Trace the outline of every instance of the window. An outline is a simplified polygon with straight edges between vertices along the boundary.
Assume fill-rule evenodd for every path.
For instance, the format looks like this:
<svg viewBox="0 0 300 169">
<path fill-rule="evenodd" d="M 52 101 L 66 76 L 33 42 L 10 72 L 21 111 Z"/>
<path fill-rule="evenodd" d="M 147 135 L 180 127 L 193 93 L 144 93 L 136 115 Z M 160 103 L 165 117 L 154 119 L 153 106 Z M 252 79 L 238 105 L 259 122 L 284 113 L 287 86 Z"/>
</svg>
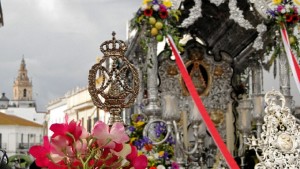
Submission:
<svg viewBox="0 0 300 169">
<path fill-rule="evenodd" d="M 23 91 L 23 97 L 26 97 L 27 93 L 27 90 L 25 88 Z"/>
<path fill-rule="evenodd" d="M 87 124 L 87 128 L 88 132 L 91 132 L 91 127 L 92 123 L 91 125 L 92 122 L 91 117 L 88 117 Z"/>
<path fill-rule="evenodd" d="M 84 118 L 82 116 L 81 123 L 82 121 L 82 125 L 84 128 Z"/>
</svg>

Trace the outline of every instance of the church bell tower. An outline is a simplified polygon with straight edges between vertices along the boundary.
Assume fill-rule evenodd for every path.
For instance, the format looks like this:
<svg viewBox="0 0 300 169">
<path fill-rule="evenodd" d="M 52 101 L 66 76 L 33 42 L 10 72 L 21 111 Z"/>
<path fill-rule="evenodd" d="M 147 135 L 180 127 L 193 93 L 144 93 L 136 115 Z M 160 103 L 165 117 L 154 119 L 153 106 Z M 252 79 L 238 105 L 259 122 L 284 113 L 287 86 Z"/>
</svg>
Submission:
<svg viewBox="0 0 300 169">
<path fill-rule="evenodd" d="M 29 79 L 27 73 L 27 71 L 25 61 L 23 57 L 19 69 L 18 76 L 14 82 L 13 89 L 13 100 L 16 101 L 31 101 L 33 100 L 32 95 L 32 83 Z"/>
</svg>

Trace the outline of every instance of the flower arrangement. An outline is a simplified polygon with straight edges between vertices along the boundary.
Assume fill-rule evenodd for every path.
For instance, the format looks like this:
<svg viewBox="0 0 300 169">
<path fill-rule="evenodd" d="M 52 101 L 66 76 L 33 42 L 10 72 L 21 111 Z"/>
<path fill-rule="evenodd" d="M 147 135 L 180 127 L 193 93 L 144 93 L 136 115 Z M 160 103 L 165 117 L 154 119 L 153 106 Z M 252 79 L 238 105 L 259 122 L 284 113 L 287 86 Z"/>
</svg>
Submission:
<svg viewBox="0 0 300 169">
<path fill-rule="evenodd" d="M 115 123 L 110 127 L 100 120 L 95 125 L 91 133 L 87 132 L 85 128 L 80 125 L 82 124 L 74 121 L 68 122 L 68 118 L 66 117 L 65 123 L 59 124 L 52 124 L 50 128 L 53 133 L 49 141 L 47 136 L 44 137 L 44 144 L 30 147 L 29 153 L 36 159 L 36 164 L 40 167 L 45 167 L 49 169 L 110 169 L 125 168 L 145 169 L 147 166 L 147 158 L 143 155 L 138 155 L 136 147 L 126 143 L 130 140 L 122 123 Z"/>
<path fill-rule="evenodd" d="M 148 168 L 151 169 L 164 169 L 168 167 L 175 169 L 179 168 L 179 165 L 175 162 L 173 160 L 174 152 L 174 148 L 175 142 L 174 138 L 170 135 L 167 139 L 165 143 L 158 145 L 153 145 L 152 141 L 148 138 L 143 136 L 143 128 L 145 127 L 146 123 L 145 117 L 141 114 L 133 114 L 132 117 L 132 122 L 131 126 L 128 127 L 130 138 L 130 144 L 136 146 L 139 152 L 146 155 L 148 159 Z M 154 127 L 154 133 L 156 141 L 158 141 L 164 138 L 167 133 L 166 126 L 164 123 L 157 123 Z"/>
<path fill-rule="evenodd" d="M 273 10 L 269 10 L 267 11 L 270 15 L 271 18 L 275 20 L 279 24 L 283 24 L 292 25 L 298 22 L 300 18 L 298 13 L 298 9 L 294 4 L 292 0 L 273 0 L 273 4 L 276 6 Z"/>
<path fill-rule="evenodd" d="M 149 38 L 154 38 L 159 42 L 163 41 L 164 37 L 164 36 L 168 34 L 171 35 L 175 42 L 179 50 L 183 50 L 181 46 L 179 44 L 179 33 L 176 27 L 177 22 L 178 23 L 180 14 L 182 13 L 178 10 L 172 9 L 171 10 L 172 4 L 171 0 L 143 0 L 142 6 L 139 9 L 135 15 L 131 23 L 131 27 L 133 28 L 137 28 L 140 30 L 145 29 L 145 36 Z"/>
<path fill-rule="evenodd" d="M 298 1 L 299 0 L 273 0 L 274 9 L 270 9 L 266 12 L 269 14 L 269 17 L 271 25 L 274 25 L 273 29 L 274 29 L 270 36 L 271 37 L 273 42 L 270 43 L 267 47 L 267 54 L 270 54 L 270 51 L 273 51 L 272 55 L 270 61 L 269 59 L 268 67 L 270 67 L 275 60 L 276 57 L 282 52 L 281 45 L 281 39 L 280 34 L 278 30 L 282 29 L 282 28 L 286 29 L 289 37 L 289 40 L 291 48 L 296 52 L 298 56 L 300 55 L 300 51 L 299 44 L 296 34 L 295 29 L 298 25 L 300 20 L 299 9 L 296 5 L 300 5 Z"/>
</svg>

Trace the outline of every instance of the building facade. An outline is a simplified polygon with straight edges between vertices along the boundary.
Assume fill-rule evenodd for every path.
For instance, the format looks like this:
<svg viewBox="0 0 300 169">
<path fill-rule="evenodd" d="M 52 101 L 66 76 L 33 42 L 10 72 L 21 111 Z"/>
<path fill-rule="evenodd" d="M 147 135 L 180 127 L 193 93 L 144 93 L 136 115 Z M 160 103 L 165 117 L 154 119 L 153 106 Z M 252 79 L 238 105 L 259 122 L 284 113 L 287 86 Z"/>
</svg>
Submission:
<svg viewBox="0 0 300 169">
<path fill-rule="evenodd" d="M 65 96 L 58 99 L 52 101 L 48 104 L 47 109 L 48 112 L 46 116 L 46 120 L 48 131 L 47 133 L 49 137 L 54 133 L 50 130 L 50 126 L 55 123 L 61 123 L 65 122 L 65 115 L 67 115 L 69 121 L 74 120 L 78 122 L 80 121 L 83 127 L 87 129 L 90 132 L 95 123 L 99 120 L 103 121 L 107 123 L 109 117 L 109 113 L 99 109 L 95 107 L 93 103 L 89 93 L 87 87 L 82 88 L 77 88 L 65 94 Z"/>
<path fill-rule="evenodd" d="M 30 147 L 33 145 L 42 143 L 43 131 L 43 125 L 24 119 L 16 116 L 3 113 L 0 113 L 0 149 L 4 149 L 7 153 L 9 157 L 10 156 L 16 154 L 27 154 Z"/>
<path fill-rule="evenodd" d="M 38 123 L 42 125 L 44 124 L 45 113 L 37 111 L 35 101 L 33 97 L 33 88 L 32 81 L 29 79 L 27 70 L 25 60 L 26 59 L 22 58 L 17 77 L 14 82 L 13 89 L 13 99 L 11 100 L 5 96 L 5 93 L 2 93 L 2 97 L 0 99 L 0 112 L 9 114 L 10 115 L 14 115 L 30 121 Z"/>
<path fill-rule="evenodd" d="M 31 107 L 35 106 L 35 102 L 33 101 L 32 92 L 32 81 L 29 79 L 28 74 L 26 67 L 26 64 L 24 58 L 23 58 L 21 62 L 17 77 L 15 81 L 14 80 L 13 91 L 13 97 L 12 104 L 16 106 L 17 107 L 22 106 Z"/>
</svg>

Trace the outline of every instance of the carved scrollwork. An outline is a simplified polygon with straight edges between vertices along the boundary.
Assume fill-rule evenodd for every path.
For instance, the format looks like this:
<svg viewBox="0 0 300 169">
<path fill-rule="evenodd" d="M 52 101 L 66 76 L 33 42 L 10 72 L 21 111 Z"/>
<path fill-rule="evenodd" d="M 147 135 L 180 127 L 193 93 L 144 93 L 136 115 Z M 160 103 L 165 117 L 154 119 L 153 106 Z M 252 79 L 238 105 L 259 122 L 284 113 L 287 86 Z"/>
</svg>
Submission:
<svg viewBox="0 0 300 169">
<path fill-rule="evenodd" d="M 113 33 L 113 39 L 105 42 L 101 44 L 100 49 L 104 54 L 103 58 L 99 62 L 92 66 L 89 72 L 89 84 L 88 89 L 94 104 L 96 106 L 99 108 L 104 109 L 110 112 L 112 116 L 110 117 L 109 124 L 113 124 L 115 122 L 123 122 L 119 115 L 122 109 L 130 107 L 134 102 L 139 90 L 139 78 L 137 70 L 134 65 L 130 63 L 124 55 L 127 49 L 126 45 L 123 41 L 115 39 L 115 33 Z M 106 64 L 110 62 L 110 65 Z"/>
<path fill-rule="evenodd" d="M 267 105 L 265 109 L 264 123 L 262 127 L 262 132 L 260 138 L 248 138 L 248 142 L 246 144 L 250 145 L 249 149 L 253 149 L 255 150 L 260 161 L 255 167 L 256 169 L 275 168 L 300 168 L 300 158 L 299 154 L 300 150 L 300 133 L 299 126 L 296 122 L 295 117 L 290 113 L 290 109 L 285 106 L 285 97 L 279 92 L 274 90 L 269 92 L 265 96 L 265 101 Z M 261 154 L 257 153 L 261 151 Z"/>
</svg>

